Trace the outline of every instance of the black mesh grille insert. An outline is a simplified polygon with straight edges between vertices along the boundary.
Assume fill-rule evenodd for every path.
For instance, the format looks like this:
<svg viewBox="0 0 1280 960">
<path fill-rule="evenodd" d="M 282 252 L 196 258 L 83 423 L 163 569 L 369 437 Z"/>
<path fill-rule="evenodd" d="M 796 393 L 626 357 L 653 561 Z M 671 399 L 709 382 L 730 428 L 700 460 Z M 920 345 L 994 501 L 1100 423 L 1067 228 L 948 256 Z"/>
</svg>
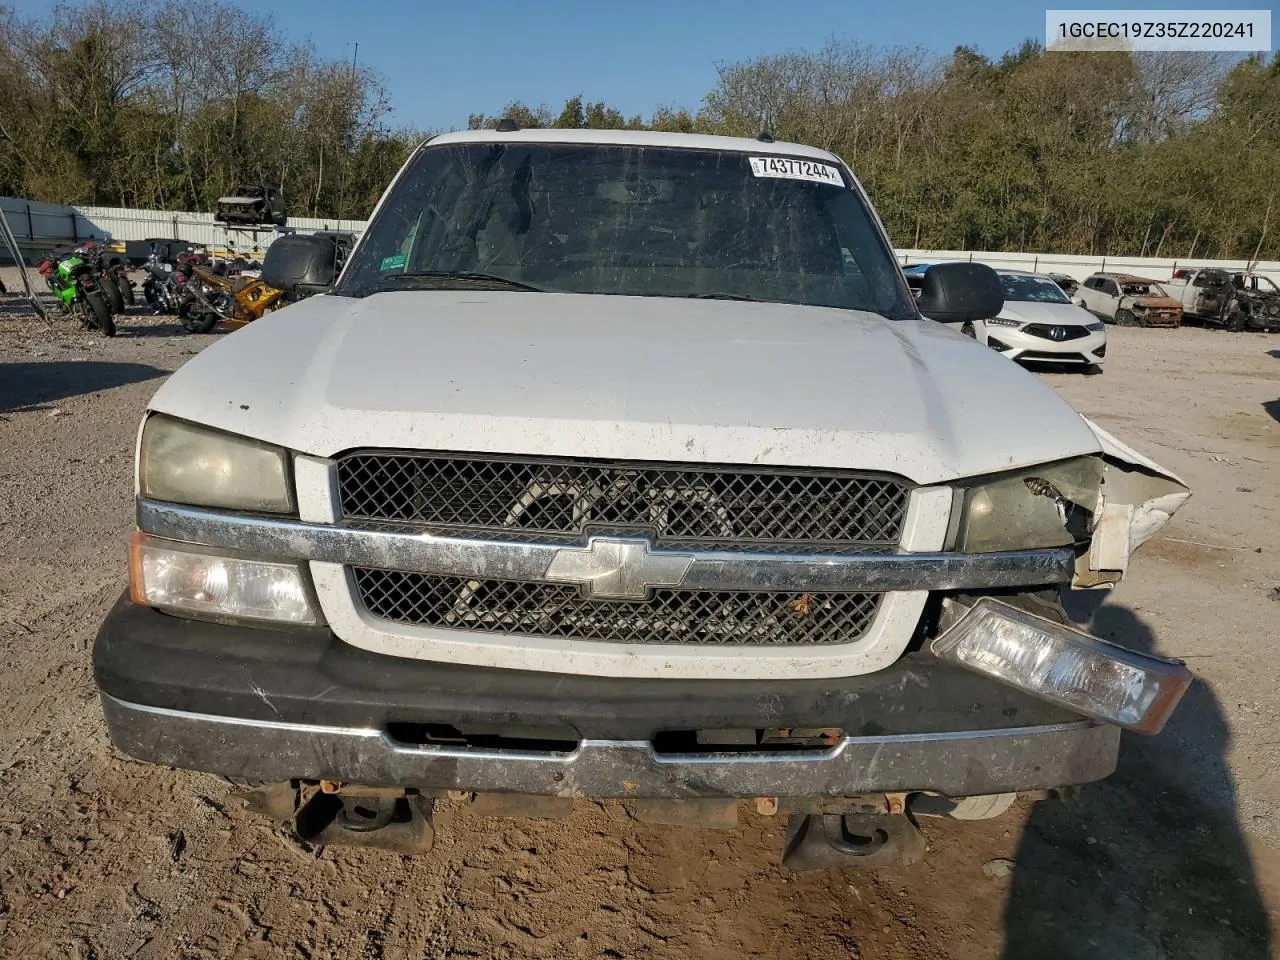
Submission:
<svg viewBox="0 0 1280 960">
<path fill-rule="evenodd" d="M 727 645 L 830 644 L 853 642 L 865 633 L 878 610 L 879 594 L 827 593 L 710 592 L 658 589 L 645 601 L 588 600 L 575 586 L 415 574 L 353 567 L 357 593 L 367 610 L 380 619 L 423 626 L 501 634 L 552 637 L 622 643 L 722 644 Z"/>
<path fill-rule="evenodd" d="M 1062 342 L 1086 337 L 1092 332 L 1082 325 L 1061 325 L 1032 323 L 1023 327 L 1022 332 L 1046 339 Z"/>
<path fill-rule="evenodd" d="M 510 457 L 414 454 L 359 453 L 341 459 L 338 466 L 342 512 L 346 520 L 400 522 L 445 532 L 559 542 L 580 542 L 589 533 L 640 533 L 666 548 L 827 552 L 869 552 L 895 549 L 901 537 L 909 490 L 907 483 L 892 477 L 829 472 L 710 466 L 675 466 L 599 461 L 539 461 Z"/>
</svg>

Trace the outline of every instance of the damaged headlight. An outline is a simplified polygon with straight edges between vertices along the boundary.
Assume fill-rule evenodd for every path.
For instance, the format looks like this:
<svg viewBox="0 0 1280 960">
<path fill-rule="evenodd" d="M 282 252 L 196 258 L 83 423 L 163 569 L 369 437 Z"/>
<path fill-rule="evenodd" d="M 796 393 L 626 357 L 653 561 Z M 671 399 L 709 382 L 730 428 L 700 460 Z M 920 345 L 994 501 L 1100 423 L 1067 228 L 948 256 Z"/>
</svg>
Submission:
<svg viewBox="0 0 1280 960">
<path fill-rule="evenodd" d="M 1149 735 L 1160 731 L 1192 681 L 1191 674 L 1180 660 L 1167 660 L 1134 652 L 989 598 L 982 598 L 931 644 L 934 655 L 1084 715 Z"/>
<path fill-rule="evenodd" d="M 1104 467 L 1102 459 L 1094 455 L 1009 472 L 997 478 L 976 480 L 960 486 L 961 503 L 953 514 L 952 530 L 948 539 L 950 548 L 961 552 L 978 553 L 1066 546 L 1087 538 L 1092 514 L 1096 510 Z"/>
</svg>

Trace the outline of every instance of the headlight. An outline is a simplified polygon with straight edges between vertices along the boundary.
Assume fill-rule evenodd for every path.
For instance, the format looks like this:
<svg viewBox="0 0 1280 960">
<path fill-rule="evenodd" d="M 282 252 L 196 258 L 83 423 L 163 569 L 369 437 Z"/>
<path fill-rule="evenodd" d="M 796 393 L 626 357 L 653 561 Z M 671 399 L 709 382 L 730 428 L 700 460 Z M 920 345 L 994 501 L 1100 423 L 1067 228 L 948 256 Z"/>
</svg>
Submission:
<svg viewBox="0 0 1280 960">
<path fill-rule="evenodd" d="M 995 317 L 987 320 L 988 325 L 1015 327 L 1021 326 L 1022 321 L 1015 320 L 1001 317 Z"/>
<path fill-rule="evenodd" d="M 130 569 L 132 598 L 137 603 L 162 609 L 214 617 L 261 620 L 299 624 L 317 624 L 320 619 L 313 606 L 306 576 L 298 564 L 260 561 L 221 555 L 198 546 L 155 538 L 137 532 L 131 544 Z"/>
<path fill-rule="evenodd" d="M 143 497 L 192 505 L 227 508 L 269 513 L 293 513 L 295 509 L 287 452 L 282 448 L 161 415 L 153 415 L 145 422 L 139 454 L 139 487 Z"/>
<path fill-rule="evenodd" d="M 979 553 L 1070 545 L 1087 534 L 1091 514 L 1096 510 L 1104 464 L 1099 457 L 1087 456 L 1029 468 L 989 480 L 976 480 L 964 485 L 963 500 L 950 541 L 953 549 L 963 552 Z"/>
<path fill-rule="evenodd" d="M 1105 324 L 1101 322 L 1093 322 L 1085 324 L 1086 329 L 1092 332 L 1101 332 L 1105 330 Z"/>
<path fill-rule="evenodd" d="M 983 598 L 931 644 L 932 653 L 939 657 L 1090 717 L 1150 735 L 1159 732 L 1189 686 L 1192 676 L 1182 662 L 1165 660 L 1133 652 L 989 598 Z"/>
</svg>

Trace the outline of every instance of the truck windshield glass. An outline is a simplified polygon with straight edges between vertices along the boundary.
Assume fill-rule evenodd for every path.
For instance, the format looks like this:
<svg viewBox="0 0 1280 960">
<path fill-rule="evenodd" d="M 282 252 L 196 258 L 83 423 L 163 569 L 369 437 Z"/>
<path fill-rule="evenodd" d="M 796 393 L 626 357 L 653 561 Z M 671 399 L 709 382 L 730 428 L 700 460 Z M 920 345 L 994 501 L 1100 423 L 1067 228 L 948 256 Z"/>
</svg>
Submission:
<svg viewBox="0 0 1280 960">
<path fill-rule="evenodd" d="M 1004 274 L 1000 277 L 1006 301 L 1027 301 L 1051 303 L 1067 303 L 1071 302 L 1058 285 L 1050 281 L 1031 276 Z"/>
<path fill-rule="evenodd" d="M 475 287 L 478 273 L 543 290 L 577 293 L 763 300 L 871 311 L 895 318 L 919 316 L 869 210 L 838 167 L 797 158 L 753 157 L 747 153 L 645 146 L 582 144 L 475 143 L 431 146 L 421 152 L 383 205 L 336 293 L 361 297 L 378 291 L 449 287 L 448 273 L 471 274 L 455 284 Z"/>
</svg>

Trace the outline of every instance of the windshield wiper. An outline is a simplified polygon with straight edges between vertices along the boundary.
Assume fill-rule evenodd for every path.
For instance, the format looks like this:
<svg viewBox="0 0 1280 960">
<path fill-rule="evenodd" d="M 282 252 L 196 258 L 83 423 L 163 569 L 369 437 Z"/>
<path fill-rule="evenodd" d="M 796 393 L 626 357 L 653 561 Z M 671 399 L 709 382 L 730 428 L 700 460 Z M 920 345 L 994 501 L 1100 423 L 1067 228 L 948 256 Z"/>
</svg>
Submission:
<svg viewBox="0 0 1280 960">
<path fill-rule="evenodd" d="M 703 299 L 728 300 L 750 302 L 777 302 L 765 300 L 751 296 L 721 292 L 712 292 L 710 293 L 693 293 L 684 295 L 686 298 Z"/>
<path fill-rule="evenodd" d="M 433 283 L 443 281 L 460 281 L 470 283 L 490 283 L 517 290 L 535 292 L 544 292 L 542 288 L 519 281 L 489 273 L 469 271 L 440 271 L 432 270 L 390 274 L 379 278 L 376 282 L 377 288 L 401 284 L 412 285 L 418 281 Z"/>
</svg>

